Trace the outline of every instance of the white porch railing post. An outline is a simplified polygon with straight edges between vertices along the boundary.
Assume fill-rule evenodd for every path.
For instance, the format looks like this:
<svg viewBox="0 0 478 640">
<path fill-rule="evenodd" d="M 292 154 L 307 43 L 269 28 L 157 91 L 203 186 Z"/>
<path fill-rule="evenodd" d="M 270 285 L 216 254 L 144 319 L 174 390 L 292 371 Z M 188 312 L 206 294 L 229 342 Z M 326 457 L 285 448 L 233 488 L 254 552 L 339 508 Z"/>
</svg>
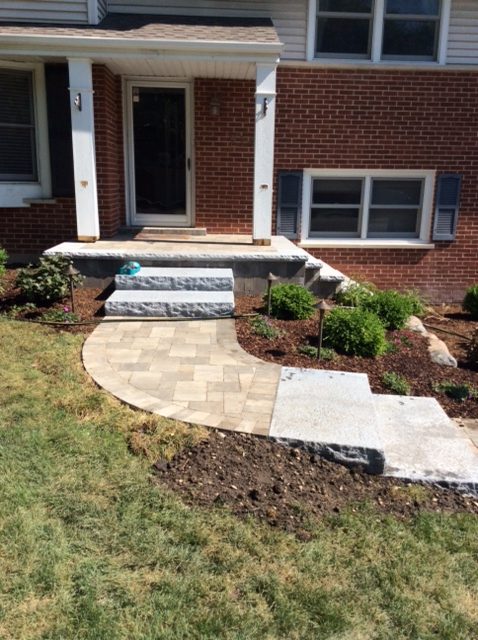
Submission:
<svg viewBox="0 0 478 640">
<path fill-rule="evenodd" d="M 256 68 L 255 132 L 254 175 L 253 222 L 253 243 L 259 245 L 270 245 L 272 232 L 272 205 L 273 183 L 274 153 L 275 114 L 276 98 L 276 71 L 277 65 L 273 63 L 257 63 Z"/>
<path fill-rule="evenodd" d="M 93 94 L 92 67 L 91 59 L 68 59 L 69 72 L 73 151 L 74 173 L 76 205 L 77 229 L 78 241 L 93 242 L 100 237 L 97 188 Z"/>
</svg>

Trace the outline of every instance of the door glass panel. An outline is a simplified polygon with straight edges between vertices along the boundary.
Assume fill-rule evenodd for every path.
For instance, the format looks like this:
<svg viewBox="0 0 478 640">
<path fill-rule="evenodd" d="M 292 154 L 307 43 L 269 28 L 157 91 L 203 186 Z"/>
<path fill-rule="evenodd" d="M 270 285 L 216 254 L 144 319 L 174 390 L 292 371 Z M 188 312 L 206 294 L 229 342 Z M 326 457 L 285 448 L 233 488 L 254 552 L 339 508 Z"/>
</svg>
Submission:
<svg viewBox="0 0 478 640">
<path fill-rule="evenodd" d="M 135 174 L 136 214 L 161 214 L 169 216 L 186 216 L 186 133 L 185 90 L 176 88 L 144 87 L 133 87 L 134 168 Z"/>
</svg>

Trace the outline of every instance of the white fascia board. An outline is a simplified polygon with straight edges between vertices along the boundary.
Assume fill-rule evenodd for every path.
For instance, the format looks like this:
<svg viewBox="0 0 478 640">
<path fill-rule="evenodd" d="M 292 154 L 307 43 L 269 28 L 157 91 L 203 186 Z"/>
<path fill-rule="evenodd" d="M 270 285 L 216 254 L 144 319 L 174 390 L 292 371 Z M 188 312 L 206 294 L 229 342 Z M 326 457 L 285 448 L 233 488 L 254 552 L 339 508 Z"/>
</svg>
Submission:
<svg viewBox="0 0 478 640">
<path fill-rule="evenodd" d="M 70 36 L 72 37 L 44 35 L 26 35 L 2 34 L 0 38 L 0 51 L 9 46 L 14 46 L 16 50 L 23 48 L 30 50 L 30 48 L 48 53 L 55 49 L 70 51 L 79 49 L 90 52 L 106 50 L 110 53 L 112 49 L 123 51 L 135 51 L 142 50 L 146 52 L 178 52 L 216 55 L 220 54 L 241 55 L 257 56 L 272 55 L 275 59 L 281 54 L 283 43 L 232 42 L 188 40 L 190 41 L 169 40 L 105 38 Z"/>
</svg>

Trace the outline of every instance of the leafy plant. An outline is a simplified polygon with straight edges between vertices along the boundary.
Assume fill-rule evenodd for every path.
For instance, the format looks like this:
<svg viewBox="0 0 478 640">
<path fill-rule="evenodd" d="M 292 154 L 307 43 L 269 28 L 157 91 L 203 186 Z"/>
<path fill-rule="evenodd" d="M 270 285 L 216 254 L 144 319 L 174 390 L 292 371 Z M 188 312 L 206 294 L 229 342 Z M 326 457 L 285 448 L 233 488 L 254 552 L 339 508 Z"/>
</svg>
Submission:
<svg viewBox="0 0 478 640">
<path fill-rule="evenodd" d="M 467 351 L 467 359 L 470 364 L 474 366 L 478 366 L 478 328 L 474 333 L 468 346 Z"/>
<path fill-rule="evenodd" d="M 15 318 L 19 316 L 24 313 L 29 313 L 35 311 L 37 307 L 34 303 L 30 302 L 21 305 L 13 305 L 7 309 L 3 314 L 9 318 Z"/>
<path fill-rule="evenodd" d="M 271 297 L 271 315 L 277 318 L 288 320 L 304 320 L 312 317 L 315 311 L 316 300 L 312 293 L 304 287 L 296 284 L 280 284 L 272 288 Z"/>
<path fill-rule="evenodd" d="M 0 247 L 0 292 L 4 291 L 3 290 L 3 286 L 1 280 L 5 274 L 6 270 L 6 264 L 8 260 L 8 255 L 5 249 L 4 249 Z"/>
<path fill-rule="evenodd" d="M 63 323 L 73 323 L 79 321 L 79 317 L 75 314 L 70 311 L 69 307 L 66 306 L 61 309 L 51 309 L 47 311 L 42 314 L 41 319 L 46 322 Z"/>
<path fill-rule="evenodd" d="M 62 256 L 49 256 L 40 258 L 39 265 L 35 268 L 30 265 L 19 271 L 16 283 L 28 300 L 40 303 L 51 303 L 62 299 L 68 294 L 69 288 L 69 279 L 67 275 L 67 271 L 70 261 L 66 258 Z M 82 283 L 83 277 L 79 275 L 74 275 L 73 280 L 74 287 Z"/>
<path fill-rule="evenodd" d="M 463 305 L 464 310 L 470 313 L 473 319 L 478 320 L 478 284 L 475 284 L 467 289 L 466 293 L 464 298 Z"/>
<path fill-rule="evenodd" d="M 363 307 L 375 314 L 379 317 L 386 329 L 394 330 L 403 328 L 411 315 L 413 315 L 417 308 L 417 301 L 414 295 L 404 294 L 394 290 L 386 290 L 382 291 L 378 291 L 363 303 Z"/>
<path fill-rule="evenodd" d="M 370 283 L 366 283 L 352 282 L 339 291 L 335 295 L 335 300 L 339 306 L 359 307 L 363 305 L 374 293 L 376 291 L 376 287 Z"/>
<path fill-rule="evenodd" d="M 281 335 L 281 331 L 274 327 L 270 321 L 266 318 L 264 316 L 258 315 L 250 321 L 251 326 L 255 334 L 270 340 L 273 340 L 277 338 Z"/>
<path fill-rule="evenodd" d="M 385 372 L 382 377 L 382 381 L 385 387 L 389 390 L 396 394 L 401 395 L 408 396 L 411 392 L 411 388 L 407 380 L 402 376 L 394 372 Z"/>
<path fill-rule="evenodd" d="M 318 348 L 311 345 L 301 345 L 297 348 L 299 353 L 308 357 L 312 359 L 318 359 Z M 331 361 L 335 359 L 337 355 L 333 349 L 322 347 L 321 352 L 321 360 L 326 361 Z"/>
<path fill-rule="evenodd" d="M 337 307 L 331 311 L 325 318 L 324 327 L 324 341 L 328 347 L 346 354 L 367 357 L 382 355 L 387 349 L 387 344 L 384 327 L 376 315 L 362 308 L 348 309 Z"/>
<path fill-rule="evenodd" d="M 433 389 L 435 392 L 442 393 L 455 400 L 462 402 L 474 398 L 478 398 L 478 390 L 474 387 L 466 383 L 456 383 L 449 381 L 443 381 L 445 382 L 433 384 Z"/>
</svg>

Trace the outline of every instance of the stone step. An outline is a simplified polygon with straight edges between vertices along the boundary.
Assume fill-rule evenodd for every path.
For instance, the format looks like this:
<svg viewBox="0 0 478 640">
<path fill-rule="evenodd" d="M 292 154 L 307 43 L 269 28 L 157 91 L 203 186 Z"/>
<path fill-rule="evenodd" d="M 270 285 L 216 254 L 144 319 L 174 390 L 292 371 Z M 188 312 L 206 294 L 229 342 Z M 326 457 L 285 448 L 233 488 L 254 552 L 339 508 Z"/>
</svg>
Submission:
<svg viewBox="0 0 478 640">
<path fill-rule="evenodd" d="M 149 290 L 117 290 L 109 297 L 105 304 L 105 315 L 110 316 L 161 317 L 190 317 L 199 318 L 226 317 L 231 316 L 234 310 L 234 295 L 232 291 L 187 291 L 165 290 L 161 291 Z"/>
<path fill-rule="evenodd" d="M 467 436 L 447 415 L 440 405 L 434 398 L 375 395 L 374 400 L 378 417 L 379 433 L 385 453 L 385 475 L 419 481 L 435 483 L 474 493 L 478 493 L 478 450 Z"/>
<path fill-rule="evenodd" d="M 123 275 L 119 274 L 115 276 L 115 290 L 182 290 L 205 291 L 234 291 L 234 279 L 232 269 L 208 268 L 175 268 L 143 267 L 136 275 Z"/>
<path fill-rule="evenodd" d="M 271 424 L 270 436 L 279 441 L 306 447 L 328 458 L 350 466 L 360 465 L 371 473 L 382 473 L 385 461 L 383 448 L 378 435 L 377 419 L 373 397 L 366 374 L 349 373 L 333 371 L 283 367 Z"/>
</svg>

